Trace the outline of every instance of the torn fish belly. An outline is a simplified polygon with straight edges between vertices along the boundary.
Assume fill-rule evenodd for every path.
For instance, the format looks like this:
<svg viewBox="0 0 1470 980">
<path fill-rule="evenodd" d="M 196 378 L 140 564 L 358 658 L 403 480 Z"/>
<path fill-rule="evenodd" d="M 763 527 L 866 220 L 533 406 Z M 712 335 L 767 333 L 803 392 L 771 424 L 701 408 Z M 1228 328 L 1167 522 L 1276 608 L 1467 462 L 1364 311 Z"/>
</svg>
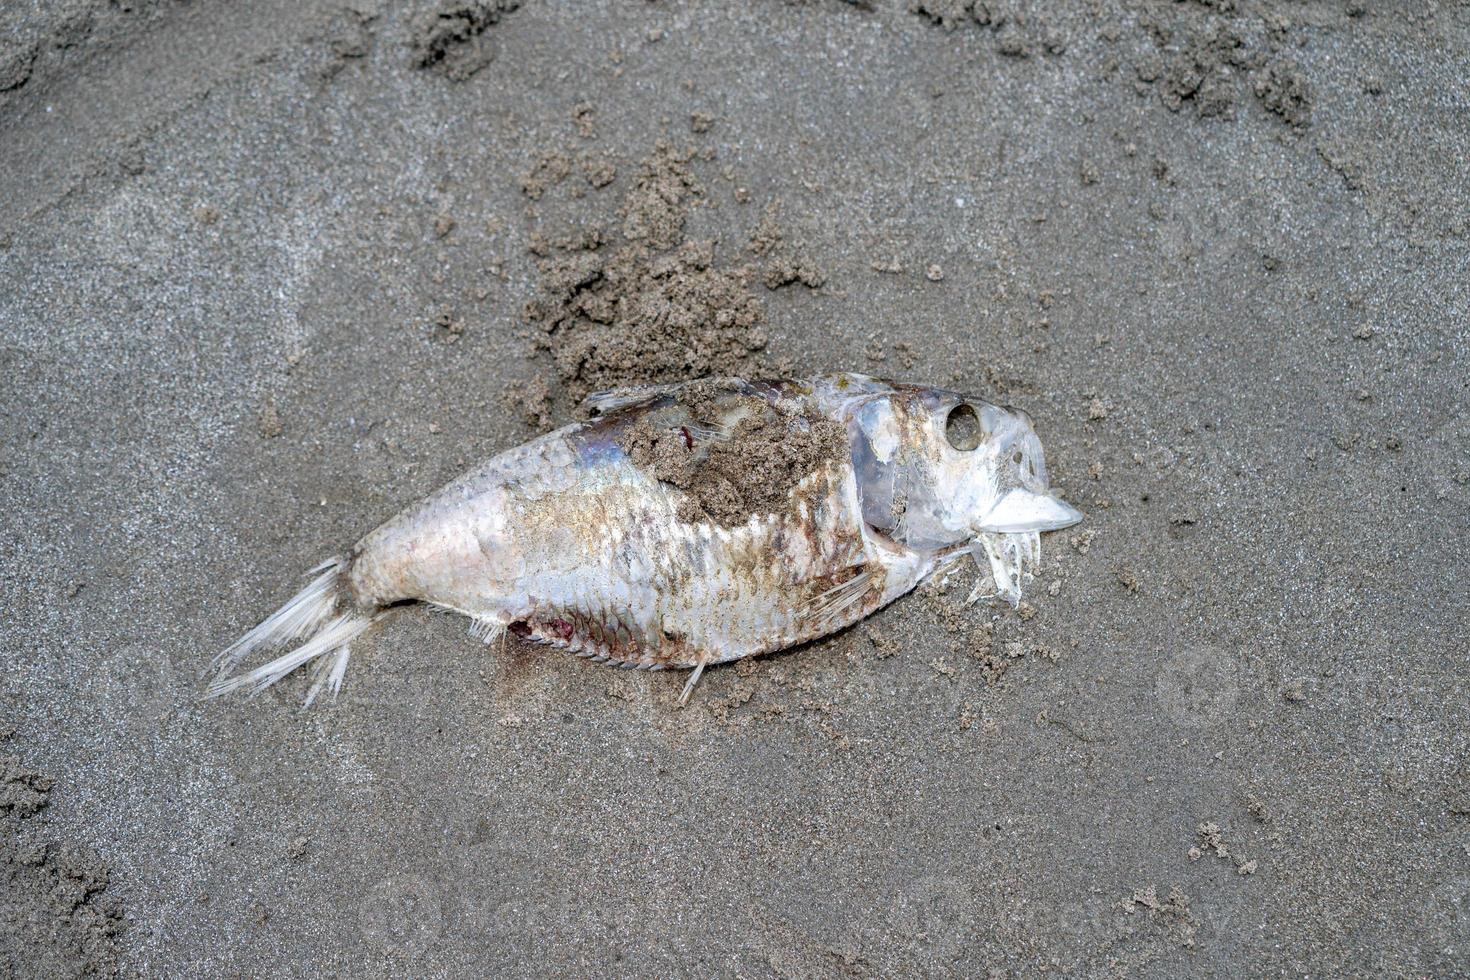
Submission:
<svg viewBox="0 0 1470 980">
<path fill-rule="evenodd" d="M 872 613 L 969 553 L 984 573 L 971 599 L 994 595 L 1015 604 L 1040 555 L 1040 533 L 1071 526 L 1083 515 L 1050 492 L 1043 450 L 1027 414 L 939 388 L 886 382 L 853 373 L 792 380 L 711 379 L 598 393 L 584 403 L 590 417 L 492 457 L 370 532 L 348 551 L 317 566 L 304 590 L 219 654 L 209 695 L 267 687 L 304 665 L 316 670 L 306 701 L 340 690 L 354 642 L 393 608 L 414 601 L 466 615 L 476 637 L 501 642 L 507 632 L 609 664 L 646 669 L 689 668 L 682 705 L 706 666 L 782 649 L 841 629 Z M 251 669 L 241 667 L 255 654 L 286 651 Z"/>
</svg>

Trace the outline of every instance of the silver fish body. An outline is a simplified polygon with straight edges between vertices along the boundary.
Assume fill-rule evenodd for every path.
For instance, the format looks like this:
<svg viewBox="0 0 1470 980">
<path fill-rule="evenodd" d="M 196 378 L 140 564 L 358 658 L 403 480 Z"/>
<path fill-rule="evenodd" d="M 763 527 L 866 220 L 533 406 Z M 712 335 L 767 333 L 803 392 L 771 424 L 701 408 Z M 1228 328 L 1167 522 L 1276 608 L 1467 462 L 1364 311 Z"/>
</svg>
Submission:
<svg viewBox="0 0 1470 980">
<path fill-rule="evenodd" d="M 841 374 L 800 381 L 748 382 L 730 379 L 615 391 L 588 399 L 596 415 L 491 458 L 369 533 L 344 557 L 325 564 L 306 590 L 226 651 L 211 693 L 272 683 L 307 661 L 320 661 L 310 697 L 340 687 L 352 641 L 391 606 L 417 600 L 465 614 L 487 641 L 508 632 L 604 662 L 643 668 L 696 668 L 742 658 L 780 649 L 841 629 L 881 608 L 970 550 L 989 572 L 997 594 L 1016 602 L 1027 566 L 1039 558 L 1038 532 L 1070 525 L 1082 516 L 1050 494 L 1041 446 L 1025 414 L 942 390 Z M 233 666 L 256 649 L 302 642 L 297 649 L 247 673 L 230 676 Z M 739 455 L 758 434 L 763 441 L 749 461 Z"/>
</svg>

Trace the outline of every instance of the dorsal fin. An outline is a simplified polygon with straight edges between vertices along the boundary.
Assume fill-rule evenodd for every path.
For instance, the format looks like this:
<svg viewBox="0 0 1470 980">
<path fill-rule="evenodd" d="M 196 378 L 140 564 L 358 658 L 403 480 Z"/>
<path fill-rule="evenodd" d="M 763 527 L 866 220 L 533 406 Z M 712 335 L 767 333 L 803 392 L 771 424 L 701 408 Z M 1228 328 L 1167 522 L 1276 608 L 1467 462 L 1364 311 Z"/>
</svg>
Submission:
<svg viewBox="0 0 1470 980">
<path fill-rule="evenodd" d="M 680 384 L 663 384 L 657 385 L 624 386 L 596 392 L 588 395 L 580 404 L 580 408 L 589 415 L 605 415 L 622 408 L 647 402 L 659 397 L 673 393 L 679 388 Z"/>
</svg>

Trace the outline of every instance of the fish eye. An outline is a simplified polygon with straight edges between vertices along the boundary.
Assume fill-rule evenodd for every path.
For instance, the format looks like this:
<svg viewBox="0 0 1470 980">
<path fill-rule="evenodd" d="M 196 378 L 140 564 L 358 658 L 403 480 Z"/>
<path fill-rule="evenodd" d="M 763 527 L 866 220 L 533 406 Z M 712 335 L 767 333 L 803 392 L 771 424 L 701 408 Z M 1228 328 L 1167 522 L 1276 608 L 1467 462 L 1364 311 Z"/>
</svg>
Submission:
<svg viewBox="0 0 1470 980">
<path fill-rule="evenodd" d="M 945 435 L 948 442 L 954 449 L 965 452 L 973 451 L 980 443 L 983 434 L 980 422 L 976 412 L 970 405 L 963 403 L 950 410 L 945 423 Z"/>
</svg>

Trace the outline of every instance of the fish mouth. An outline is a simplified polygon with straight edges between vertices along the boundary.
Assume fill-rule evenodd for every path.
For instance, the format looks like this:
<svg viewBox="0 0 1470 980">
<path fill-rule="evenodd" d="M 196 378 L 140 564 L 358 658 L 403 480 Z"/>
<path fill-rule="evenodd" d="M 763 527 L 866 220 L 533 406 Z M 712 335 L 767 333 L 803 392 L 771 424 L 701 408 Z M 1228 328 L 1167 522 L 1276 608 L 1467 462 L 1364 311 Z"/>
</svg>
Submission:
<svg viewBox="0 0 1470 980">
<path fill-rule="evenodd" d="M 969 549 L 977 564 L 983 570 L 988 568 L 995 595 L 1015 606 L 1019 604 L 1023 584 L 1034 576 L 1032 570 L 1040 565 L 1040 532 L 1062 530 L 1083 520 L 1083 514 L 1076 508 L 1050 493 L 1015 488 L 1003 495 L 980 522 Z M 970 597 L 971 602 L 983 597 L 986 580 L 981 578 Z"/>
</svg>

